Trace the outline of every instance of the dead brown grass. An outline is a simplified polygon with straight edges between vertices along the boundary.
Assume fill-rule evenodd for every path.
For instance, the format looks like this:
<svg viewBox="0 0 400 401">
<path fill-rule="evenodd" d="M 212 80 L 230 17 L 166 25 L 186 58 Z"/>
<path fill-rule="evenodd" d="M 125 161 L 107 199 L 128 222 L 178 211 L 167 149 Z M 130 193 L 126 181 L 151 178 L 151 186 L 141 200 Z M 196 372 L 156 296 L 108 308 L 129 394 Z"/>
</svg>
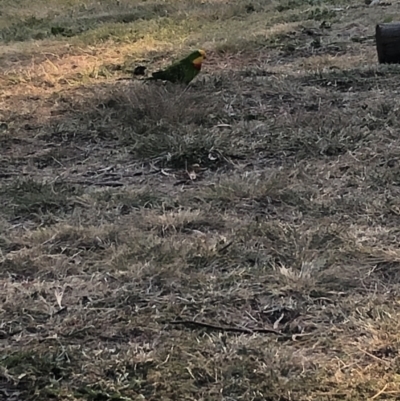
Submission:
<svg viewBox="0 0 400 401">
<path fill-rule="evenodd" d="M 17 5 L 7 2 L 0 20 L 5 56 L 0 57 L 0 399 L 16 400 L 283 400 L 399 400 L 399 277 L 399 170 L 398 67 L 376 66 L 373 32 L 377 9 L 353 2 L 239 2 L 234 7 L 227 2 L 113 3 L 68 2 L 57 11 L 57 0 L 30 9 L 20 2 L 13 21 L 7 19 Z M 208 58 L 201 75 L 189 88 L 122 79 L 136 62 L 155 69 L 195 45 L 207 44 Z M 71 36 L 47 36 L 50 27 L 78 21 L 86 29 Z M 120 18 L 143 13 L 136 25 Z M 385 14 L 393 15 L 396 6 L 385 6 Z"/>
</svg>

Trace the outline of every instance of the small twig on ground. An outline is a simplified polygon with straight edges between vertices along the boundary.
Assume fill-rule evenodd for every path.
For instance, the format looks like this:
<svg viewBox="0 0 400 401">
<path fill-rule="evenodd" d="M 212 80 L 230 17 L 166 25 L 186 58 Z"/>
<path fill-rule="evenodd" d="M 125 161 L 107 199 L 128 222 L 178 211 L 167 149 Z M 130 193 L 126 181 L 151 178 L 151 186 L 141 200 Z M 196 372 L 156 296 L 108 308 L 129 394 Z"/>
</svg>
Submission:
<svg viewBox="0 0 400 401">
<path fill-rule="evenodd" d="M 121 182 L 111 181 L 99 181 L 81 180 L 78 180 L 74 181 L 69 181 L 70 184 L 89 185 L 100 186 L 121 187 L 127 184 L 125 184 Z"/>
<path fill-rule="evenodd" d="M 172 321 L 168 323 L 175 325 L 181 325 L 189 327 L 202 327 L 207 329 L 216 331 L 233 332 L 249 334 L 258 333 L 268 333 L 275 334 L 281 337 L 287 338 L 288 339 L 292 339 L 293 336 L 284 334 L 276 330 L 269 328 L 255 328 L 251 329 L 242 327 L 222 326 L 195 321 L 189 320 L 183 320 L 179 321 Z"/>
</svg>

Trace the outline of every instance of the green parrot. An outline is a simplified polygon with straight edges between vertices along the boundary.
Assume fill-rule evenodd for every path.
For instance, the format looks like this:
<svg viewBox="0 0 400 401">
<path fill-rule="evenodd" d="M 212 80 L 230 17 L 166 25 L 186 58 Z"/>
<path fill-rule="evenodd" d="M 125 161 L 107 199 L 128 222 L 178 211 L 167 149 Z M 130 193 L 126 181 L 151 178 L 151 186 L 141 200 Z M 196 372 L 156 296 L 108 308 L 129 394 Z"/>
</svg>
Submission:
<svg viewBox="0 0 400 401">
<path fill-rule="evenodd" d="M 146 80 L 162 80 L 169 81 L 173 83 L 180 83 L 189 84 L 198 74 L 200 72 L 203 60 L 206 59 L 205 50 L 196 50 L 189 55 L 185 58 L 179 61 L 174 63 L 168 67 L 164 70 L 159 71 L 152 73 L 152 77 L 147 78 Z"/>
</svg>

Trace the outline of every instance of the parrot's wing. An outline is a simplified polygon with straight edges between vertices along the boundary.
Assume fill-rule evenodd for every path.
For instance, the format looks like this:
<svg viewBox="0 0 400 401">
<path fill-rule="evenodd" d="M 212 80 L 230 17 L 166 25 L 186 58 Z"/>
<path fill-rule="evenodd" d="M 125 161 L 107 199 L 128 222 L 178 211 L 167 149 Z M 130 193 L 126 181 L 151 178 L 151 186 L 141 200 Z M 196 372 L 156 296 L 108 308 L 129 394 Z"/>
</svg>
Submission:
<svg viewBox="0 0 400 401">
<path fill-rule="evenodd" d="M 154 78 L 154 79 L 158 79 L 165 80 L 173 82 L 180 82 L 185 80 L 185 70 L 184 66 L 180 63 L 177 63 L 172 65 L 164 70 L 156 72 L 152 74 Z"/>
<path fill-rule="evenodd" d="M 172 79 L 176 82 L 180 82 L 184 80 L 185 76 L 185 68 L 184 64 L 180 63 L 178 63 L 173 65 L 168 68 L 169 71 L 168 72 Z"/>
<path fill-rule="evenodd" d="M 185 59 L 173 64 L 165 69 L 152 73 L 152 77 L 147 79 L 154 80 L 164 80 L 169 81 L 175 83 L 179 82 L 187 84 L 196 77 L 199 72 L 199 69 L 195 68 L 192 62 Z"/>
<path fill-rule="evenodd" d="M 199 69 L 196 69 L 192 64 L 185 66 L 185 83 L 187 83 L 187 84 L 195 78 L 198 74 L 199 73 Z"/>
<path fill-rule="evenodd" d="M 181 82 L 187 84 L 198 74 L 199 70 L 194 67 L 193 63 L 187 60 L 182 60 L 182 61 L 171 66 L 166 70 L 171 78 L 170 80 L 174 82 Z"/>
</svg>

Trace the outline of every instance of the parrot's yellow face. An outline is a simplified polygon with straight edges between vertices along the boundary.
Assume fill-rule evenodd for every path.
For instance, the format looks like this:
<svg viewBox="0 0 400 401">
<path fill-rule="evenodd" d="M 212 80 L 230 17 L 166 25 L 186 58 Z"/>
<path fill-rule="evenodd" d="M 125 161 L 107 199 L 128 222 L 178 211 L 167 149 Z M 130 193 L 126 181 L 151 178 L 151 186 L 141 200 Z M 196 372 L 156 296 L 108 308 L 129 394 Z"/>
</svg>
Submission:
<svg viewBox="0 0 400 401">
<path fill-rule="evenodd" d="M 206 55 L 204 50 L 198 50 L 198 57 L 195 58 L 192 62 L 195 68 L 197 69 L 201 69 L 202 62 L 206 59 Z"/>
</svg>

